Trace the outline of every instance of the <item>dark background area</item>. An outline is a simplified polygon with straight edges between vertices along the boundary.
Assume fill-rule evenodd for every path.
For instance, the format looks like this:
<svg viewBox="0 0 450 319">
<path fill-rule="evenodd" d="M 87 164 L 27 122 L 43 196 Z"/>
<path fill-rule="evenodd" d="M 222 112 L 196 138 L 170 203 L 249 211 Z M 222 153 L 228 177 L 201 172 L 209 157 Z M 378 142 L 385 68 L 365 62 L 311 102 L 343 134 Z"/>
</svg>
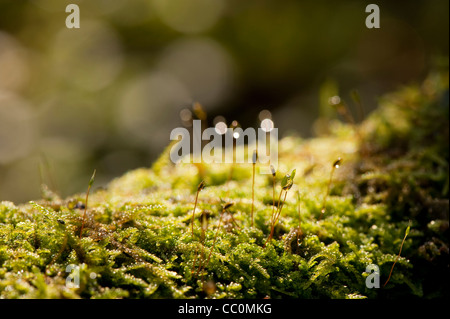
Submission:
<svg viewBox="0 0 450 319">
<path fill-rule="evenodd" d="M 219 0 L 96 0 L 86 1 L 36 0 L 32 1 L 0 0 L 0 200 L 22 202 L 40 197 L 40 183 L 44 182 L 63 196 L 84 191 L 94 168 L 97 172 L 96 186 L 103 184 L 131 169 L 149 166 L 169 142 L 170 130 L 183 125 L 179 111 L 190 107 L 195 100 L 201 103 L 208 116 L 208 125 L 212 126 L 215 116 L 223 116 L 228 124 L 235 119 L 245 128 L 259 126 L 258 112 L 268 109 L 281 136 L 294 132 L 304 138 L 323 133 L 314 125 L 316 118 L 334 116 L 327 102 L 329 96 L 339 95 L 352 107 L 350 92 L 355 89 L 360 93 L 366 114 L 375 107 L 380 96 L 403 85 L 421 82 L 431 70 L 448 68 L 448 40 L 449 34 L 448 1 L 375 1 L 381 12 L 381 29 L 369 29 L 365 27 L 367 1 Z M 78 4 L 81 12 L 81 29 L 66 29 L 66 6 L 71 3 Z"/>
</svg>

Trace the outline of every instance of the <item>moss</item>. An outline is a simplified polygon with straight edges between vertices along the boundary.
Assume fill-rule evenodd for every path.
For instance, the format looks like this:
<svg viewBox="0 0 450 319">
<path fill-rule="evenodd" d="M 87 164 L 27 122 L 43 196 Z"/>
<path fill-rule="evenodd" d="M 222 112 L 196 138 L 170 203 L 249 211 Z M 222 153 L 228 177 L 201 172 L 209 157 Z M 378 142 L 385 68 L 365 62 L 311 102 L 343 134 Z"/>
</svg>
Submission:
<svg viewBox="0 0 450 319">
<path fill-rule="evenodd" d="M 407 87 L 381 99 L 380 107 L 356 128 L 335 120 L 330 122 L 330 135 L 304 140 L 290 135 L 279 142 L 279 169 L 276 176 L 276 195 L 286 173 L 296 169 L 293 188 L 287 195 L 271 241 L 264 247 L 271 230 L 270 220 L 273 210 L 272 177 L 258 174 L 255 181 L 254 227 L 251 227 L 250 213 L 252 208 L 252 164 L 221 165 L 189 164 L 174 165 L 168 159 L 169 147 L 152 167 L 134 170 L 111 182 L 107 189 L 91 191 L 83 235 L 79 237 L 82 222 L 84 193 L 63 200 L 54 196 L 22 205 L 0 202 L 0 298 L 267 298 L 361 298 L 448 297 L 448 213 L 449 209 L 448 90 L 448 75 L 431 75 L 422 86 Z M 412 227 L 388 285 L 380 289 L 366 287 L 366 267 L 371 264 L 379 265 L 381 284 L 386 279 L 398 253 L 409 219 Z M 71 288 L 67 283 L 69 265 L 78 266 L 79 286 Z M 193 235 L 191 231 L 191 220 L 197 188 L 202 179 L 208 185 L 199 193 Z M 343 164 L 335 173 L 327 195 L 331 165 L 340 155 Z M 323 217 L 319 219 L 324 196 L 328 196 Z M 223 209 L 224 205 L 232 202 L 232 206 Z M 202 230 L 201 217 L 205 216 Z"/>
</svg>

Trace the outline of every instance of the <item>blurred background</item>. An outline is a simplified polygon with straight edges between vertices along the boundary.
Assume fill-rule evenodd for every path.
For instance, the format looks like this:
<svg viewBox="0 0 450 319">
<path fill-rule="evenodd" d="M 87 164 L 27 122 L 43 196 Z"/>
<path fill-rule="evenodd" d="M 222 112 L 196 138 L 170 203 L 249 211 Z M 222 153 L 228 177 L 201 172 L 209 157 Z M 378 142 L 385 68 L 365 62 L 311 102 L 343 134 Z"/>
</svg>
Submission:
<svg viewBox="0 0 450 319">
<path fill-rule="evenodd" d="M 432 70 L 448 67 L 449 1 L 376 1 L 381 10 L 381 29 L 367 29 L 365 25 L 367 1 L 221 0 L 28 0 L 0 0 L 0 200 L 10 200 L 18 203 L 40 198 L 40 183 L 44 182 L 61 196 L 85 191 L 93 169 L 97 169 L 96 186 L 104 185 L 113 178 L 131 169 L 150 166 L 169 142 L 169 134 L 173 128 L 188 124 L 193 115 L 192 102 L 200 102 L 212 127 L 219 117 L 228 124 L 237 119 L 242 127 L 258 127 L 263 118 L 271 118 L 282 136 L 293 132 L 303 137 L 322 134 L 313 123 L 320 116 L 332 116 L 328 103 L 328 97 L 339 95 L 351 105 L 350 92 L 355 89 L 360 93 L 366 114 L 375 107 L 379 96 L 404 84 L 419 83 Z M 81 29 L 66 29 L 66 6 L 71 3 L 79 5 L 81 16 Z"/>
</svg>

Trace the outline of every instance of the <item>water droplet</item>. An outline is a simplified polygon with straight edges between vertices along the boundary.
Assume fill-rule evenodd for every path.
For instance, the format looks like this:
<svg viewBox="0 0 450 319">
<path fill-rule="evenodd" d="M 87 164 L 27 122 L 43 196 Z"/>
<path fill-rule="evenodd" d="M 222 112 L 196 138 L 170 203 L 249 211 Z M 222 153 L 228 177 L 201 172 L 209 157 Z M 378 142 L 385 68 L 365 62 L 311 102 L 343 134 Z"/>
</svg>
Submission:
<svg viewBox="0 0 450 319">
<path fill-rule="evenodd" d="M 273 130 L 274 128 L 274 123 L 271 119 L 265 118 L 261 123 L 261 127 L 264 132 L 269 132 Z"/>
<path fill-rule="evenodd" d="M 183 122 L 188 122 L 192 120 L 192 113 L 189 109 L 185 108 L 180 111 L 180 117 Z"/>
<path fill-rule="evenodd" d="M 219 122 L 215 125 L 215 129 L 216 133 L 221 135 L 225 134 L 227 130 L 227 126 L 225 122 Z"/>
<path fill-rule="evenodd" d="M 329 100 L 329 104 L 332 105 L 337 105 L 341 103 L 341 98 L 338 96 L 332 96 L 334 97 L 330 97 Z"/>
</svg>

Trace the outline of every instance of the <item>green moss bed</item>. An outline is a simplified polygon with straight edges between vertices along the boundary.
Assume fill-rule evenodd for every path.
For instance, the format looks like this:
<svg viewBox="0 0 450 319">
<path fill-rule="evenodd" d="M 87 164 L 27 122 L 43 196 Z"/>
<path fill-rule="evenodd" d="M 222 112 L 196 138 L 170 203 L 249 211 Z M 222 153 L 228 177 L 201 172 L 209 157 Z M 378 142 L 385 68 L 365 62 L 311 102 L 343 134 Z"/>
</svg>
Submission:
<svg viewBox="0 0 450 319">
<path fill-rule="evenodd" d="M 19 205 L 6 201 L 0 202 L 0 298 L 346 298 L 443 298 L 449 296 L 449 261 L 448 238 L 449 211 L 449 120 L 448 75 L 434 74 L 420 85 L 407 86 L 380 99 L 379 107 L 360 124 L 354 125 L 334 119 L 328 121 L 329 134 L 309 139 L 291 136 L 279 140 L 279 162 L 276 179 L 274 208 L 272 175 L 259 174 L 257 164 L 252 205 L 252 164 L 171 164 L 167 150 L 150 168 L 135 169 L 114 180 L 105 188 L 91 188 L 84 220 L 85 193 L 62 199 L 48 190 L 43 193 L 43 199 Z M 272 239 L 266 242 L 271 230 L 271 214 L 283 202 L 278 200 L 283 177 L 294 169 L 296 174 L 283 205 Z M 371 264 L 379 266 L 380 288 L 368 288 L 366 267 Z M 66 284 L 73 274 L 69 265 L 79 267 L 79 286 Z M 193 235 L 191 222 L 198 186 L 202 180 L 206 187 L 199 192 L 195 214 Z M 388 283 L 384 285 L 397 258 L 409 222 L 411 227 Z M 333 162 L 340 157 L 343 163 L 335 169 L 328 189 Z"/>
</svg>

